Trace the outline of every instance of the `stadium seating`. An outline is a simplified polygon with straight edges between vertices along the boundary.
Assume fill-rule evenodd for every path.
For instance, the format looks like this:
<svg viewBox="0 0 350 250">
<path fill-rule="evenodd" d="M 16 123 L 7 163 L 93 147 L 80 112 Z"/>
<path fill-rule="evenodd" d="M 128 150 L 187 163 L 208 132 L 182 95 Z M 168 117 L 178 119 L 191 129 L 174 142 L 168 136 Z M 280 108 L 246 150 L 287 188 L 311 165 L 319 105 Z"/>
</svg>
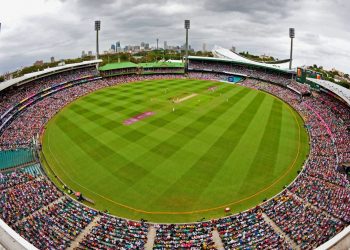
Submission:
<svg viewBox="0 0 350 250">
<path fill-rule="evenodd" d="M 75 239 L 79 234 L 93 219 L 97 212 L 73 201 L 69 198 L 65 198 L 61 201 L 52 205 L 22 221 L 14 227 L 20 234 L 40 249 L 65 249 L 70 246 L 71 241 Z"/>
<path fill-rule="evenodd" d="M 36 163 L 38 164 L 31 165 L 26 167 L 22 169 L 22 172 L 27 173 L 32 176 L 35 177 L 42 176 L 43 174 L 43 172 L 41 168 L 40 164 Z"/>
<path fill-rule="evenodd" d="M 155 240 L 154 245 L 154 249 L 160 250 L 163 249 L 214 249 L 214 243 L 212 239 L 212 225 L 208 221 L 203 223 L 192 224 L 178 225 L 174 224 L 168 225 L 157 225 L 157 231 Z"/>
<path fill-rule="evenodd" d="M 267 246 L 273 249 L 289 249 L 290 247 L 281 236 L 276 233 L 273 229 L 263 218 L 261 213 L 254 211 L 248 211 L 239 214 L 235 216 L 232 216 L 220 219 L 216 222 L 216 226 L 219 233 L 224 243 L 226 249 L 263 249 Z"/>
<path fill-rule="evenodd" d="M 194 61 L 190 61 L 189 68 L 192 70 L 197 71 L 214 72 L 218 74 L 225 72 L 229 72 L 233 74 L 240 74 L 248 76 L 257 79 L 269 82 L 286 86 L 286 85 L 291 83 L 290 75 L 280 73 L 272 72 L 267 72 L 264 70 L 255 69 L 239 65 L 234 65 L 230 63 L 206 62 Z"/>
<path fill-rule="evenodd" d="M 93 227 L 89 234 L 86 236 L 80 244 L 83 248 L 96 249 L 143 249 L 144 246 L 147 240 L 148 224 L 129 221 L 106 215 L 104 215 L 99 221 L 97 226 Z"/>
<path fill-rule="evenodd" d="M 31 179 L 28 181 L 5 190 L 1 191 L 0 211 L 2 218 L 5 222 L 9 224 L 13 224 L 18 221 L 30 215 L 34 212 L 56 200 L 62 195 L 51 182 L 46 179 L 42 177 L 43 178 Z"/>
<path fill-rule="evenodd" d="M 178 248 L 191 249 L 210 249 L 214 247 L 212 230 L 217 230 L 226 249 L 238 248 L 243 249 L 287 249 L 291 247 L 284 237 L 287 236 L 302 249 L 309 249 L 319 246 L 334 236 L 350 223 L 350 208 L 349 181 L 346 176 L 336 169 L 340 163 L 350 162 L 350 115 L 349 108 L 337 99 L 323 92 L 314 93 L 310 96 L 303 96 L 285 86 L 289 85 L 302 93 L 306 92 L 305 86 L 296 85 L 284 76 L 259 72 L 239 66 L 235 67 L 228 65 L 198 63 L 190 65 L 197 71 L 189 73 L 189 78 L 213 80 L 225 80 L 228 76 L 219 72 L 229 71 L 249 75 L 257 79 L 248 79 L 240 83 L 244 86 L 271 93 L 290 105 L 303 117 L 310 136 L 310 154 L 302 172 L 298 177 L 283 193 L 253 209 L 239 214 L 208 222 L 167 225 L 153 225 L 156 230 L 154 249 L 174 249 Z M 70 246 L 94 219 L 99 220 L 80 242 L 81 249 L 142 249 L 148 240 L 147 235 L 150 225 L 143 222 L 134 222 L 104 214 L 100 215 L 98 211 L 88 208 L 65 196 L 43 175 L 39 165 L 31 164 L 21 169 L 6 173 L 0 173 L 0 217 L 27 240 L 40 249 L 64 249 Z M 34 160 L 27 149 L 30 145 L 32 136 L 39 133 L 44 125 L 64 106 L 82 96 L 101 88 L 118 84 L 152 79 L 171 78 L 183 78 L 183 75 L 128 75 L 97 80 L 74 86 L 45 97 L 25 109 L 7 126 L 0 137 L 0 150 L 13 150 L 0 152 L 0 170 L 21 166 Z M 84 70 L 69 72 L 33 82 L 15 90 L 11 89 L 0 93 L 0 115 L 23 99 L 45 88 L 64 81 L 76 80 L 84 76 L 96 74 L 94 68 Z M 264 219 L 265 214 L 281 230 L 282 234 L 277 231 Z M 203 72 L 207 69 L 215 72 Z"/>
<path fill-rule="evenodd" d="M 310 205 L 302 201 L 298 200 L 291 194 L 285 192 L 277 198 L 273 199 L 263 206 L 263 209 L 268 216 L 289 236 L 303 249 L 312 249 L 332 237 L 336 234 L 339 233 L 344 226 L 343 223 L 326 215 L 321 211 L 315 209 Z"/>
<path fill-rule="evenodd" d="M 35 178 L 31 175 L 26 173 L 23 173 L 18 171 L 14 171 L 16 172 L 4 173 L 0 173 L 0 191 L 5 190 L 20 184 L 28 182 L 34 179 Z"/>
</svg>

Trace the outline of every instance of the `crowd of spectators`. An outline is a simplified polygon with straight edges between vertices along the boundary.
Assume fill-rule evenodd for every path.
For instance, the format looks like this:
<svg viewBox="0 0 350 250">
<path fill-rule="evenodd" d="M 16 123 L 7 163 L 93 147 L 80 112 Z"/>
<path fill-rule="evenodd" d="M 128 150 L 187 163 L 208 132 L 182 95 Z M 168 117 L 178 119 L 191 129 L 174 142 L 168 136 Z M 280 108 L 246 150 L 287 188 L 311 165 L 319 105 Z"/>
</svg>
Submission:
<svg viewBox="0 0 350 250">
<path fill-rule="evenodd" d="M 273 228 L 263 219 L 262 214 L 263 213 L 253 210 L 241 213 L 237 215 L 224 218 L 215 221 L 215 224 L 218 231 L 226 249 L 266 249 L 267 247 L 270 249 L 290 249 L 290 247 L 284 238 L 275 232 Z"/>
<path fill-rule="evenodd" d="M 11 225 L 25 217 L 30 215 L 35 211 L 49 204 L 63 195 L 58 190 L 51 182 L 44 178 L 38 178 L 15 186 L 1 191 L 0 209 L 0 213 L 1 217 L 7 224 Z"/>
<path fill-rule="evenodd" d="M 107 215 L 103 215 L 96 226 L 94 226 L 90 232 L 80 243 L 81 247 L 85 249 L 143 249 L 144 246 L 147 240 L 147 236 L 149 225 L 145 223 L 141 222 L 137 222 L 129 221 Z"/>
<path fill-rule="evenodd" d="M 306 95 L 310 94 L 310 89 L 309 85 L 305 84 L 302 84 L 295 81 L 291 81 L 289 85 L 288 84 L 288 88 L 292 89 L 292 90 L 296 91 L 302 95 Z"/>
<path fill-rule="evenodd" d="M 67 249 L 75 239 L 87 225 L 89 225 L 97 214 L 95 210 L 90 209 L 68 198 L 64 198 L 62 201 L 52 204 L 39 212 L 35 213 L 13 227 L 19 234 L 30 242 L 36 247 L 40 249 Z"/>
<path fill-rule="evenodd" d="M 307 174 L 301 174 L 301 176 L 294 182 L 290 188 L 290 191 L 294 193 L 299 197 L 325 211 L 343 221 L 350 224 L 350 211 L 349 207 L 350 203 L 350 194 L 349 189 L 327 182 L 321 179 L 306 175 Z"/>
<path fill-rule="evenodd" d="M 212 237 L 212 224 L 209 222 L 202 222 L 204 223 L 190 224 L 185 224 L 156 225 L 157 232 L 156 233 L 156 237 L 154 243 L 154 249 L 158 250 L 167 249 L 216 249 L 214 246 L 215 244 Z"/>
<path fill-rule="evenodd" d="M 167 74 L 182 73 L 184 72 L 184 68 L 180 68 L 182 67 L 178 68 L 144 68 L 142 73 L 146 74 L 149 73 L 154 73 Z"/>
<path fill-rule="evenodd" d="M 192 60 L 189 64 L 189 70 L 195 70 L 212 72 L 217 73 L 224 72 L 228 72 L 234 74 L 238 74 L 246 76 L 253 78 L 270 82 L 282 85 L 286 85 L 291 83 L 291 78 L 289 74 L 287 74 L 262 68 L 253 67 L 238 65 L 230 63 L 216 62 L 212 62 L 196 61 Z"/>
<path fill-rule="evenodd" d="M 311 205 L 307 204 L 302 201 L 297 199 L 286 191 L 284 193 L 263 205 L 263 210 L 269 218 L 271 218 L 281 230 L 285 233 L 302 249 L 313 249 L 331 238 L 341 231 L 344 227 L 344 224 L 340 221 L 332 218 L 321 211 L 314 209 Z"/>
<path fill-rule="evenodd" d="M 228 76 L 230 75 L 220 73 L 216 73 L 202 72 L 189 72 L 188 75 L 189 78 L 192 79 L 198 79 L 209 80 L 226 81 L 228 80 Z"/>
<path fill-rule="evenodd" d="M 12 106 L 20 102 L 20 101 L 37 93 L 41 90 L 63 82 L 73 81 L 79 79 L 86 77 L 90 77 L 95 76 L 98 74 L 96 67 L 88 67 L 86 68 L 78 69 L 67 72 L 57 74 L 32 81 L 30 83 L 22 85 L 18 87 L 13 87 L 0 92 L 0 116 L 8 109 Z"/>
<path fill-rule="evenodd" d="M 29 175 L 30 174 L 20 172 L 18 171 L 13 171 L 15 172 L 5 173 L 1 173 L 0 171 L 0 191 L 4 190 L 23 183 L 30 181 L 34 179 L 33 176 Z"/>
<path fill-rule="evenodd" d="M 306 125 L 311 129 L 309 129 L 311 137 L 312 153 L 309 161 L 309 165 L 314 165 L 306 168 L 306 172 L 311 175 L 341 186 L 348 186 L 349 182 L 346 176 L 338 171 L 339 164 L 342 162 L 350 162 L 349 154 L 350 150 L 349 138 L 350 132 L 346 129 L 350 125 L 349 121 L 343 120 L 341 113 L 334 112 L 333 108 L 319 100 L 325 96 L 325 94 L 320 94 L 315 97 L 305 99 L 302 104 L 304 109 L 304 113 L 306 118 Z M 339 108 L 342 104 L 338 103 Z"/>
</svg>

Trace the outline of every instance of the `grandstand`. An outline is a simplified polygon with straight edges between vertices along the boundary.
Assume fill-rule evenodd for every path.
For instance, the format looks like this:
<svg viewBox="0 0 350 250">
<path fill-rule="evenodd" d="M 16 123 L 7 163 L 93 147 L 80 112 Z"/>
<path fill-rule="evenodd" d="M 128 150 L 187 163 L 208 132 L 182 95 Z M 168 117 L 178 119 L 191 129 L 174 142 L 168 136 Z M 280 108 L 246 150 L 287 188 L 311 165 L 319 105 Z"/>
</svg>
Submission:
<svg viewBox="0 0 350 250">
<path fill-rule="evenodd" d="M 138 74 L 142 75 L 147 74 L 184 74 L 184 64 L 180 62 L 173 62 L 168 62 L 144 63 L 137 64 L 130 62 L 111 63 L 103 66 L 99 68 L 101 75 L 106 77 L 109 76 L 113 76 L 131 74 Z"/>
<path fill-rule="evenodd" d="M 309 85 L 298 83 L 292 80 L 296 73 L 275 65 L 267 65 L 237 58 L 222 48 L 216 48 L 216 53 L 222 58 L 189 57 L 189 72 L 185 76 L 183 63 L 156 63 L 136 64 L 129 62 L 108 64 L 96 70 L 96 66 L 101 61 L 92 61 L 50 69 L 0 83 L 0 183 L 1 198 L 0 203 L 0 227 L 7 237 L 0 237 L 0 243 L 8 248 L 19 249 L 64 249 L 68 248 L 87 249 L 227 249 L 299 249 L 328 248 L 340 243 L 349 236 L 350 208 L 349 176 L 338 171 L 338 166 L 344 163 L 350 162 L 350 99 L 348 93 L 330 82 L 316 81 L 319 90 L 312 89 Z M 81 97 L 100 89 L 120 84 L 155 79 L 193 79 L 232 82 L 247 88 L 265 92 L 277 97 L 298 112 L 303 118 L 310 137 L 311 150 L 303 169 L 295 180 L 279 194 L 246 211 L 239 213 L 197 222 L 177 224 L 155 223 L 142 220 L 135 221 L 108 214 L 108 211 L 98 211 L 83 204 L 70 194 L 75 192 L 57 180 L 48 168 L 42 167 L 45 160 L 40 154 L 41 145 L 38 139 L 48 121 L 65 106 Z"/>
</svg>

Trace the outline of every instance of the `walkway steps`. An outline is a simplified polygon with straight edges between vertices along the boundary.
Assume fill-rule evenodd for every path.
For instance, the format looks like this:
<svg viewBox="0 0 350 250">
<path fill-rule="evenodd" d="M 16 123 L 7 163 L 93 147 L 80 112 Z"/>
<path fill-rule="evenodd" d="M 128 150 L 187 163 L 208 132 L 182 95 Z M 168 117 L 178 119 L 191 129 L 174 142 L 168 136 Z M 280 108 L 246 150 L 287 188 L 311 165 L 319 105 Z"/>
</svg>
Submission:
<svg viewBox="0 0 350 250">
<path fill-rule="evenodd" d="M 332 218 L 334 220 L 340 221 L 345 224 L 347 223 L 341 219 L 336 217 L 332 214 L 327 211 L 320 208 L 312 204 L 305 199 L 304 199 L 300 197 L 294 193 L 288 190 L 287 190 L 289 194 L 293 195 L 294 198 L 303 203 L 307 205 L 313 209 L 317 211 L 322 213 L 323 214 L 327 217 Z"/>
<path fill-rule="evenodd" d="M 39 213 L 45 209 L 49 207 L 62 201 L 65 197 L 66 196 L 61 196 L 61 197 L 49 204 L 43 207 L 42 207 L 26 217 L 23 218 L 15 223 L 14 225 L 16 225 L 16 226 L 22 222 L 26 221 L 29 217 L 33 216 Z"/>
<path fill-rule="evenodd" d="M 224 250 L 225 249 L 223 245 L 223 243 L 218 231 L 215 228 L 212 232 L 212 238 L 215 244 L 216 249 L 220 250 Z"/>
<path fill-rule="evenodd" d="M 156 228 L 154 226 L 150 226 L 147 236 L 147 241 L 144 247 L 145 250 L 152 250 L 153 248 L 156 235 Z"/>
<path fill-rule="evenodd" d="M 72 245 L 68 248 L 66 249 L 69 250 L 78 249 L 79 247 L 79 243 L 83 240 L 85 236 L 89 234 L 92 228 L 97 225 L 101 217 L 100 215 L 97 215 L 87 226 L 76 238 L 71 244 Z"/>
<path fill-rule="evenodd" d="M 265 213 L 262 213 L 262 216 L 266 222 L 268 224 L 273 228 L 276 233 L 283 237 L 288 244 L 292 247 L 292 249 L 296 250 L 300 250 L 300 247 L 286 234 L 277 226 L 273 220 L 268 217 Z"/>
</svg>

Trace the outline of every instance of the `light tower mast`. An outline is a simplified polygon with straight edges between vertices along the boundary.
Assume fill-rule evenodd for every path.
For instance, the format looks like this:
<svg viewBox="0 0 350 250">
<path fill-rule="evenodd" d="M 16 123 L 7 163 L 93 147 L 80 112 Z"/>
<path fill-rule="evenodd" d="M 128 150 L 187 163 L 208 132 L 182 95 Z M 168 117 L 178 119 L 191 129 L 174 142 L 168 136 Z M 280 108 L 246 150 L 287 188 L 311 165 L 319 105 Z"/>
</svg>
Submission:
<svg viewBox="0 0 350 250">
<path fill-rule="evenodd" d="M 291 40 L 290 56 L 290 62 L 289 67 L 290 71 L 292 69 L 293 53 L 293 40 L 295 37 L 295 30 L 294 28 L 290 28 L 289 31 L 289 36 Z"/>
<path fill-rule="evenodd" d="M 95 23 L 96 39 L 96 60 L 98 59 L 99 55 L 99 33 L 101 25 L 101 21 L 100 20 L 96 20 Z"/>
<path fill-rule="evenodd" d="M 190 20 L 185 20 L 184 22 L 184 26 L 186 30 L 186 43 L 185 47 L 186 45 L 185 51 L 186 49 L 185 58 L 185 71 L 187 74 L 188 68 L 188 51 L 189 47 L 188 40 L 188 31 L 190 28 Z"/>
</svg>

